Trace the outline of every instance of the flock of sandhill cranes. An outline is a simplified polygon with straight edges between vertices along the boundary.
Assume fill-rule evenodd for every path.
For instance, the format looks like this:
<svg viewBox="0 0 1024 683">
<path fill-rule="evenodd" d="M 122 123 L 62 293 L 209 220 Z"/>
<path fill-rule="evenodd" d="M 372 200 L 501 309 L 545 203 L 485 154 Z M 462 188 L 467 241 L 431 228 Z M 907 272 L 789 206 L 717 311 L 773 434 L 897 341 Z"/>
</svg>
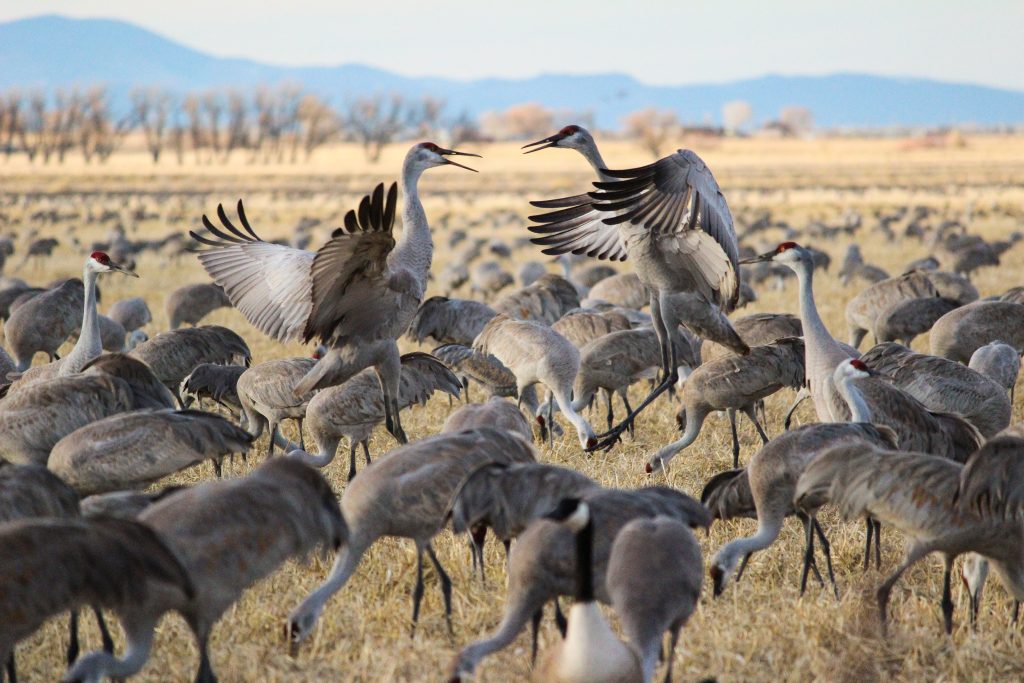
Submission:
<svg viewBox="0 0 1024 683">
<path fill-rule="evenodd" d="M 140 329 L 153 319 L 143 299 L 125 299 L 99 316 L 97 280 L 109 273 L 136 274 L 99 250 L 86 259 L 83 277 L 40 288 L 14 283 L 0 291 L 0 312 L 13 358 L 0 356 L 8 383 L 0 410 L 0 653 L 8 680 L 17 680 L 14 646 L 59 612 L 72 613 L 67 681 L 122 679 L 139 671 L 149 657 L 156 622 L 171 609 L 185 616 L 200 650 L 196 681 L 216 681 L 208 645 L 211 629 L 247 588 L 291 559 L 319 550 L 336 555 L 328 577 L 287 617 L 287 633 L 295 653 L 378 538 L 413 540 L 417 562 L 410 627 L 415 630 L 424 593 L 424 555 L 437 570 L 450 629 L 453 586 L 431 543 L 444 528 L 468 535 L 480 575 L 488 528 L 504 544 L 507 557 L 506 609 L 493 635 L 460 648 L 447 673 L 449 681 L 468 680 L 484 657 L 507 646 L 531 622 L 535 635 L 546 605 L 553 602 L 563 638 L 534 668 L 543 681 L 650 681 L 662 656 L 670 679 L 676 639 L 700 600 L 705 565 L 692 530 L 718 519 L 757 518 L 757 533 L 725 543 L 708 565 L 715 597 L 741 576 L 751 555 L 777 541 L 786 516 L 798 516 L 806 531 L 801 591 L 811 572 L 823 582 L 814 546 L 817 539 L 837 597 L 829 540 L 817 514 L 826 505 L 866 522 L 865 567 L 885 525 L 900 530 L 908 540 L 906 558 L 877 591 L 883 625 L 892 587 L 907 568 L 933 551 L 945 558 L 943 609 L 946 631 L 952 628 L 951 574 L 955 557 L 969 555 L 963 571 L 973 616 L 990 569 L 1018 601 L 1024 598 L 1024 430 L 1011 426 L 1012 396 L 1024 347 L 1024 296 L 1020 287 L 983 301 L 965 276 L 1013 246 L 986 242 L 944 223 L 933 231 L 936 252 L 954 254 L 957 273 L 939 271 L 935 258 L 894 277 L 866 263 L 855 246 L 845 257 L 840 278 L 870 285 L 848 304 L 849 344 L 836 340 L 818 313 L 812 279 L 829 257 L 789 240 L 760 255 L 737 240 L 732 214 L 710 170 L 694 152 L 682 150 L 641 169 L 609 170 L 588 130 L 570 125 L 527 149 L 575 148 L 599 176 L 592 189 L 571 197 L 536 202 L 532 241 L 562 261 L 566 277 L 524 266 L 524 286 L 487 302 L 427 295 L 434 242 L 417 186 L 423 172 L 469 155 L 425 142 L 411 147 L 397 184 L 376 186 L 316 251 L 260 239 L 239 200 L 234 219 L 222 206 L 191 235 L 213 283 L 185 286 L 167 297 L 171 330 L 148 339 Z M 570 422 L 583 450 L 610 449 L 665 392 L 679 393 L 681 438 L 652 454 L 644 468 L 654 477 L 696 440 L 709 414 L 726 410 L 732 426 L 733 468 L 712 477 L 697 500 L 671 487 L 608 488 L 575 470 L 537 461 L 532 424 L 551 442 L 562 435 L 555 409 Z M 244 339 L 224 326 L 178 327 L 222 306 L 234 306 L 257 330 L 278 341 L 318 342 L 314 356 L 255 363 Z M 437 434 L 409 443 L 400 413 L 440 392 L 465 400 Z M 799 314 L 726 315 L 757 295 L 748 283 L 781 281 L 796 275 Z M 246 451 L 266 431 L 269 457 L 248 476 L 221 478 L 224 458 Z M 799 392 L 780 436 L 769 439 L 762 402 L 786 386 Z M 217 477 L 201 485 L 143 492 L 152 483 L 208 459 Z M 104 634 L 104 649 L 78 657 L 77 610 L 91 606 Z M 344 438 L 349 439 L 348 483 L 339 498 L 318 470 L 331 464 Z M 740 469 L 737 412 L 751 420 L 764 444 Z M 634 271 L 620 274 L 603 266 L 574 273 L 572 255 L 631 261 Z M 399 446 L 372 460 L 368 438 L 381 422 Z M 115 613 L 126 634 L 126 650 L 115 656 L 102 611 Z M 819 422 L 789 429 L 791 412 L 809 395 Z M 432 353 L 399 353 L 399 338 L 439 343 Z M 600 396 L 608 428 L 599 434 L 584 414 Z M 807 231 L 824 235 L 860 230 L 860 219 Z M 623 640 L 606 622 L 596 602 L 611 604 L 622 626 Z M 644 380 L 652 389 L 634 409 L 627 390 Z M 931 355 L 901 346 L 930 331 Z M 301 443 L 289 443 L 278 427 L 296 419 Z M 906 234 L 923 238 L 926 215 L 912 216 Z M 890 233 L 902 217 L 879 216 L 880 230 Z M 747 239 L 773 222 L 766 216 L 749 225 Z M 868 332 L 880 343 L 862 355 L 859 348 Z M 56 352 L 75 333 L 78 341 L 63 359 Z M 566 619 L 558 604 L 561 595 L 575 599 Z M 479 278 L 473 291 L 493 290 L 493 279 Z M 212 400 L 220 414 L 190 408 Z M 487 398 L 470 404 L 470 387 Z M 359 445 L 367 465 L 356 473 Z M 31 367 L 39 351 L 51 362 Z M 626 415 L 615 421 L 616 396 Z"/>
</svg>

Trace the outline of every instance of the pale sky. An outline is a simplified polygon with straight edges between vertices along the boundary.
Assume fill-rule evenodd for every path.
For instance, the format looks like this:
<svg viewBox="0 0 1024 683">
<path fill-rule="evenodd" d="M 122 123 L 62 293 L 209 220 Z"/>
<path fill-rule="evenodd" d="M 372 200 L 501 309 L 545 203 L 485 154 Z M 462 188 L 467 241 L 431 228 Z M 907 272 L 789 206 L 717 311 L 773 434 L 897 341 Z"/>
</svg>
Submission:
<svg viewBox="0 0 1024 683">
<path fill-rule="evenodd" d="M 44 13 L 125 19 L 210 53 L 287 65 L 329 65 L 358 62 L 413 76 L 431 75 L 465 79 L 486 76 L 522 77 L 544 73 L 625 72 L 653 85 L 717 82 L 766 74 L 820 74 L 846 71 L 978 83 L 1024 91 L 1024 0 L 863 0 L 841 3 L 824 0 L 652 0 L 645 2 L 562 0 L 362 0 L 292 0 L 267 3 L 250 0 L 3 0 L 0 4 L 0 21 Z"/>
</svg>

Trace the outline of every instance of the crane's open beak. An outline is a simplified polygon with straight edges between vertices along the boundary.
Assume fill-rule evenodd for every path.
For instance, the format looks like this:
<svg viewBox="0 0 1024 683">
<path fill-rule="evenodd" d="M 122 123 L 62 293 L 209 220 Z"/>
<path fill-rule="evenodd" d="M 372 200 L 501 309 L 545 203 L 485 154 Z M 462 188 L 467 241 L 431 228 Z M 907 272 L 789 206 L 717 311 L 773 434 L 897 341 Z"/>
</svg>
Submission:
<svg viewBox="0 0 1024 683">
<path fill-rule="evenodd" d="M 124 274 L 132 277 L 139 278 L 140 276 L 132 270 L 125 267 L 112 261 L 109 263 L 109 267 L 113 270 Z"/>
<path fill-rule="evenodd" d="M 452 155 L 458 155 L 482 158 L 481 155 L 471 153 L 467 153 L 454 150 L 442 149 L 438 153 L 445 157 Z M 447 163 L 470 171 L 477 172 L 477 170 L 450 160 L 452 159 L 444 158 Z"/>
<path fill-rule="evenodd" d="M 740 260 L 739 263 L 740 265 L 751 264 L 768 261 L 772 260 L 776 254 L 774 250 L 751 258 Z"/>
<path fill-rule="evenodd" d="M 551 147 L 555 147 L 563 138 L 568 137 L 560 132 L 547 138 L 533 142 L 523 146 L 521 149 L 534 148 L 523 153 L 527 154 Z"/>
</svg>

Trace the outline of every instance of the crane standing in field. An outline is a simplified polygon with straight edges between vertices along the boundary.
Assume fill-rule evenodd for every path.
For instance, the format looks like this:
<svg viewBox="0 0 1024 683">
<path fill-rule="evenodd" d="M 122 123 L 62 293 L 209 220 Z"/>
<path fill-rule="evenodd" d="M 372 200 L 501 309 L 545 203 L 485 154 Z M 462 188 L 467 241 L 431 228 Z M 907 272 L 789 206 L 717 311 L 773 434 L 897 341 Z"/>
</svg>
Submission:
<svg viewBox="0 0 1024 683">
<path fill-rule="evenodd" d="M 681 150 L 648 166 L 624 170 L 609 170 L 588 130 L 571 124 L 552 136 L 528 145 L 530 152 L 550 147 L 576 149 L 588 160 L 598 174 L 597 191 L 559 199 L 531 203 L 535 206 L 553 211 L 530 218 L 537 224 L 529 229 L 541 235 L 531 241 L 545 246 L 544 253 L 556 255 L 570 252 L 611 260 L 633 259 L 638 277 L 648 290 L 652 316 L 661 347 L 663 376 L 661 382 L 625 420 L 608 432 L 594 448 L 608 448 L 647 405 L 677 381 L 676 359 L 670 333 L 681 321 L 671 300 L 681 293 L 697 294 L 706 308 L 733 309 L 739 296 L 738 246 L 730 210 L 713 175 L 701 158 L 690 150 Z"/>
<path fill-rule="evenodd" d="M 453 155 L 479 156 L 446 149 L 425 141 L 412 147 L 404 160 L 401 181 L 404 198 L 403 233 L 397 242 L 392 233 L 397 204 L 397 186 L 392 184 L 386 198 L 382 183 L 345 216 L 345 227 L 334 230 L 331 239 L 315 253 L 262 241 L 251 228 L 240 200 L 237 213 L 245 233 L 234 226 L 221 206 L 217 212 L 223 228 L 217 228 L 204 216 L 204 224 L 213 238 L 191 233 L 201 243 L 215 247 L 200 254 L 200 261 L 214 280 L 223 287 L 235 307 L 259 330 L 280 341 L 318 339 L 330 349 L 293 389 L 298 394 L 341 383 L 368 366 L 375 366 L 384 392 L 387 430 L 401 443 L 407 440 L 400 423 L 397 405 L 400 364 L 397 338 L 404 334 L 423 297 L 434 251 L 430 230 L 416 184 L 426 169 L 449 164 L 472 170 L 447 158 Z"/>
</svg>

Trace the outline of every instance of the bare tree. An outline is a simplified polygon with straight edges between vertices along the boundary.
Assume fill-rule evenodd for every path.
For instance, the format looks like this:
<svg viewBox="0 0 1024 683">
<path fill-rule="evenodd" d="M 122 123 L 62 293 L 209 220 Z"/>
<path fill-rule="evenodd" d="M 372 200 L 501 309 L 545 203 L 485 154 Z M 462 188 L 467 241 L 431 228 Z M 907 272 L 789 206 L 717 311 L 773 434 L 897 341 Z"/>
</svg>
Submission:
<svg viewBox="0 0 1024 683">
<path fill-rule="evenodd" d="M 379 160 L 383 147 L 396 139 L 404 131 L 406 121 L 405 102 L 401 95 L 395 94 L 388 96 L 378 94 L 371 97 L 353 99 L 347 104 L 343 117 L 344 125 L 351 136 L 362 144 L 367 160 L 373 163 Z"/>
<path fill-rule="evenodd" d="M 326 102 L 315 95 L 307 94 L 300 101 L 297 112 L 298 119 L 301 129 L 302 146 L 307 160 L 309 159 L 313 151 L 324 144 L 337 134 L 340 128 L 340 123 L 336 115 Z"/>
<path fill-rule="evenodd" d="M 224 105 L 222 97 L 216 92 L 210 91 L 202 96 L 201 102 L 203 111 L 207 121 L 207 136 L 213 155 L 219 154 L 221 150 L 220 133 L 221 117 L 224 111 Z"/>
<path fill-rule="evenodd" d="M 227 116 L 224 159 L 226 163 L 234 149 L 243 149 L 249 146 L 250 106 L 246 97 L 240 90 L 230 90 L 227 95 Z"/>
<path fill-rule="evenodd" d="M 539 103 L 525 103 L 512 106 L 502 112 L 487 112 L 481 118 L 481 127 L 485 135 L 497 139 L 506 140 L 531 139 L 547 135 L 554 126 L 554 113 Z"/>
<path fill-rule="evenodd" d="M 147 89 L 137 89 L 131 93 L 133 110 L 135 121 L 142 129 L 146 146 L 152 158 L 154 164 L 158 163 L 161 154 L 167 140 L 167 129 L 172 103 L 172 99 L 169 93 L 152 88 Z"/>
<path fill-rule="evenodd" d="M 478 121 L 467 112 L 463 111 L 462 113 L 448 124 L 448 136 L 451 147 L 457 148 L 461 145 L 468 142 L 480 142 L 485 140 Z"/>
<path fill-rule="evenodd" d="M 814 124 L 813 116 L 811 112 L 808 108 L 801 106 L 787 106 L 780 109 L 779 118 L 780 122 L 785 125 L 792 134 L 798 136 L 804 135 L 813 130 Z"/>
<path fill-rule="evenodd" d="M 184 99 L 182 107 L 188 121 L 188 132 L 196 163 L 199 163 L 201 159 L 201 151 L 205 146 L 205 132 L 203 122 L 202 109 L 199 97 L 194 94 L 190 94 Z"/>
<path fill-rule="evenodd" d="M 0 128 L 0 144 L 3 148 L 7 159 L 11 157 L 15 148 L 14 140 L 22 123 L 22 111 L 23 101 L 21 93 L 16 90 L 10 90 L 2 97 L 2 105 L 4 114 L 2 124 Z"/>
<path fill-rule="evenodd" d="M 660 110 L 653 108 L 648 108 L 631 113 L 623 119 L 626 135 L 636 140 L 655 157 L 661 156 L 661 152 L 667 142 L 679 132 L 679 122 L 675 112 L 668 110 Z"/>
<path fill-rule="evenodd" d="M 723 126 L 728 133 L 735 133 L 749 123 L 753 115 L 753 111 L 749 102 L 742 100 L 734 100 L 724 104 L 722 108 L 722 116 Z"/>
<path fill-rule="evenodd" d="M 431 139 L 437 137 L 441 128 L 441 121 L 446 104 L 444 100 L 430 96 L 426 96 L 408 106 L 408 124 L 410 129 L 416 137 Z"/>
<path fill-rule="evenodd" d="M 101 163 L 105 163 L 121 144 L 126 136 L 134 126 L 134 116 L 129 114 L 115 121 L 107 91 L 104 86 L 96 86 L 88 90 L 82 99 L 82 123 L 79 135 L 79 145 L 88 160 L 94 154 Z"/>
</svg>

